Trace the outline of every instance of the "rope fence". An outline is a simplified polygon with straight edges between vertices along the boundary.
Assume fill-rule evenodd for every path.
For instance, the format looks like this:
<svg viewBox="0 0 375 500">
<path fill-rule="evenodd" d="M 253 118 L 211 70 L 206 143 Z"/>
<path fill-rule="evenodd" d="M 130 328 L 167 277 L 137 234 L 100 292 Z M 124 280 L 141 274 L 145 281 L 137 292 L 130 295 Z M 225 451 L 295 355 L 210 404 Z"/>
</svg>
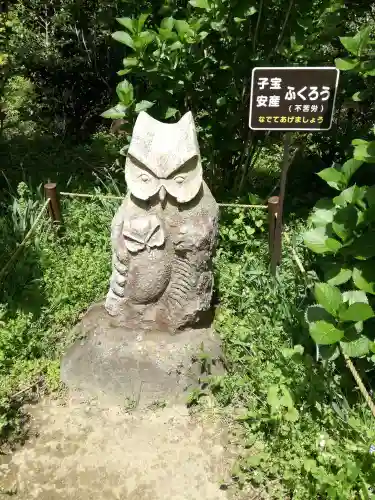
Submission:
<svg viewBox="0 0 375 500">
<path fill-rule="evenodd" d="M 59 194 L 62 196 L 82 198 L 108 199 L 119 200 L 123 200 L 124 198 L 123 196 L 107 195 L 85 194 L 81 193 L 61 192 Z M 223 207 L 239 208 L 248 209 L 257 209 L 255 208 L 263 209 L 267 209 L 269 205 L 252 205 L 232 203 L 218 203 L 218 207 Z"/>
<path fill-rule="evenodd" d="M 237 208 L 246 210 L 253 209 L 268 210 L 269 234 L 268 242 L 269 244 L 270 264 L 271 275 L 276 276 L 277 267 L 281 261 L 282 232 L 281 225 L 277 225 L 278 215 L 282 210 L 282 201 L 279 196 L 273 196 L 268 199 L 268 204 L 249 204 L 227 203 L 218 203 L 219 208 Z M 81 193 L 65 192 L 58 192 L 56 183 L 49 183 L 44 186 L 46 197 L 49 197 L 51 201 L 49 210 L 52 220 L 58 223 L 62 222 L 59 198 L 61 196 L 72 198 L 94 199 L 101 200 L 124 200 L 124 196 Z"/>
</svg>

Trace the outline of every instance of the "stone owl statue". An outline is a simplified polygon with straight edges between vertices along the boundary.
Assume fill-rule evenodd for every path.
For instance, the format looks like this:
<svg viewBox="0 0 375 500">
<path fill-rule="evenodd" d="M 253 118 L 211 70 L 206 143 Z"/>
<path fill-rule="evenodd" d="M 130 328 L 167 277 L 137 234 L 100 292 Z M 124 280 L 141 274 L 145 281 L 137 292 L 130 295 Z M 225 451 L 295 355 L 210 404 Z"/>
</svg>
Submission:
<svg viewBox="0 0 375 500">
<path fill-rule="evenodd" d="M 194 121 L 191 112 L 184 115 L 179 122 L 172 124 L 161 123 L 142 111 L 136 121 L 125 164 L 125 177 L 128 188 L 128 194 L 113 219 L 111 233 L 113 256 L 113 270 L 105 307 L 110 315 L 124 315 L 124 305 L 143 305 L 146 316 L 153 310 L 155 319 L 174 331 L 188 325 L 198 323 L 204 313 L 210 309 L 213 285 L 212 260 L 216 242 L 218 223 L 218 207 L 209 189 L 203 180 L 201 159 Z"/>
</svg>

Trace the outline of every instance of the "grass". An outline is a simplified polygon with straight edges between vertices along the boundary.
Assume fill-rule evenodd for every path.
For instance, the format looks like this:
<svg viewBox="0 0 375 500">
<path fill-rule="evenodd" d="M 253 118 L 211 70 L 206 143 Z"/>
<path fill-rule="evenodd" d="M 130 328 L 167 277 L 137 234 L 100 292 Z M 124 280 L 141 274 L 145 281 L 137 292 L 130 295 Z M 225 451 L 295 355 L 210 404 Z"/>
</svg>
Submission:
<svg viewBox="0 0 375 500">
<path fill-rule="evenodd" d="M 302 222 L 291 217 L 287 229 L 290 241 L 284 246 L 284 257 L 277 278 L 271 278 L 268 267 L 267 228 L 265 211 L 229 209 L 222 212 L 219 247 L 216 258 L 216 279 L 219 304 L 214 325 L 222 338 L 229 370 L 227 376 L 211 379 L 210 388 L 220 405 L 228 410 L 238 422 L 241 430 L 236 438 L 240 457 L 233 471 L 233 478 L 241 488 L 250 482 L 264 491 L 266 497 L 277 499 L 372 499 L 369 489 L 375 482 L 375 459 L 368 451 L 375 440 L 375 426 L 369 411 L 355 389 L 348 372 L 332 364 L 323 365 L 315 361 L 315 349 L 303 324 L 303 313 L 310 294 L 309 282 L 300 272 L 291 254 L 290 245 L 294 244 L 304 264 L 309 271 L 309 258 L 300 241 Z M 26 393 L 19 391 L 41 380 L 49 391 L 59 388 L 59 359 L 64 348 L 71 340 L 70 332 L 83 310 L 106 293 L 110 268 L 109 226 L 118 202 L 111 201 L 64 199 L 62 209 L 64 220 L 63 230 L 56 232 L 46 217 L 8 277 L 0 295 L 0 430 L 3 440 L 19 435 L 24 426 L 21 405 Z M 30 192 L 22 183 L 12 201 L 2 207 L 0 222 L 0 237 L 4 243 L 0 266 L 5 263 L 34 220 L 41 204 L 39 195 Z"/>
</svg>

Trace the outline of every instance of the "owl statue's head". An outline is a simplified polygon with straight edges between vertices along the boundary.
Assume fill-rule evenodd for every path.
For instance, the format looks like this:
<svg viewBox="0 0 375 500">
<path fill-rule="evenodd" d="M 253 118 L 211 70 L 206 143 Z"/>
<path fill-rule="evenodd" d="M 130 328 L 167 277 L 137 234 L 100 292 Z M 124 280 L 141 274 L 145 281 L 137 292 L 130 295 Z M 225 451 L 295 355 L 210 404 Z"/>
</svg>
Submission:
<svg viewBox="0 0 375 500">
<path fill-rule="evenodd" d="M 203 181 L 201 160 L 194 121 L 191 112 L 186 113 L 177 123 L 167 124 L 155 120 L 145 112 L 141 112 L 138 116 L 134 128 L 131 142 L 128 151 L 125 168 L 125 177 L 128 188 L 134 197 L 145 201 L 158 194 L 162 202 L 167 194 L 172 197 L 180 203 L 186 203 L 195 198 L 200 190 Z"/>
</svg>

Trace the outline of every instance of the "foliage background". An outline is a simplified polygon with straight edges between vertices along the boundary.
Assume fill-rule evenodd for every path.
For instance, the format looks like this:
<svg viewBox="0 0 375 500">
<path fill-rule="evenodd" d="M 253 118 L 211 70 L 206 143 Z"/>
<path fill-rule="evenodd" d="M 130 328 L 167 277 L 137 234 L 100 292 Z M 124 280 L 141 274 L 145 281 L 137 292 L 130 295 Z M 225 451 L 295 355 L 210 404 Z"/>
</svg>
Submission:
<svg viewBox="0 0 375 500">
<path fill-rule="evenodd" d="M 278 189 L 281 153 L 281 134 L 249 131 L 247 123 L 250 75 L 254 66 L 280 65 L 342 65 L 333 129 L 328 133 L 294 134 L 293 148 L 299 149 L 290 170 L 285 217 L 289 240 L 285 243 L 283 266 L 275 282 L 268 276 L 267 223 L 264 211 L 225 210 L 221 215 L 220 244 L 216 259 L 218 306 L 215 325 L 224 342 L 229 372 L 223 379 L 212 380 L 202 393 L 213 392 L 221 408 L 241 423 L 236 438 L 240 457 L 232 476 L 241 488 L 251 481 L 268 498 L 325 498 L 342 499 L 373 498 L 375 460 L 369 449 L 375 442 L 374 423 L 340 357 L 321 361 L 305 320 L 306 307 L 314 301 L 314 283 L 325 281 L 317 259 L 302 244 L 302 233 L 314 224 L 307 216 L 320 197 L 333 197 L 331 188 L 315 173 L 324 169 L 342 172 L 341 166 L 352 157 L 363 163 L 349 181 L 360 188 L 374 185 L 374 81 L 370 57 L 374 46 L 375 7 L 369 0 L 190 0 L 141 1 L 129 0 L 7 0 L 0 4 L 0 242 L 0 268 L 5 264 L 31 226 L 41 206 L 41 184 L 49 180 L 57 181 L 61 190 L 124 194 L 123 164 L 118 153 L 121 147 L 126 149 L 137 113 L 143 108 L 158 119 L 174 121 L 189 109 L 195 114 L 204 166 L 204 174 L 218 201 L 262 203 Z M 19 411 L 24 397 L 19 390 L 42 377 L 44 387 L 52 391 L 59 387 L 59 356 L 71 339 L 68 332 L 88 305 L 105 293 L 109 271 L 109 225 L 117 204 L 98 200 L 86 201 L 65 199 L 63 203 L 64 231 L 59 234 L 45 220 L 0 288 L 0 432 L 2 440 L 21 432 L 24 414 Z M 367 354 L 354 360 L 369 390 L 373 387 L 373 365 Z M 353 53 L 350 39 L 366 27 L 368 34 L 367 53 Z M 291 254 L 296 248 L 308 272 L 301 276 Z M 342 261 L 340 251 L 333 260 Z"/>
</svg>

